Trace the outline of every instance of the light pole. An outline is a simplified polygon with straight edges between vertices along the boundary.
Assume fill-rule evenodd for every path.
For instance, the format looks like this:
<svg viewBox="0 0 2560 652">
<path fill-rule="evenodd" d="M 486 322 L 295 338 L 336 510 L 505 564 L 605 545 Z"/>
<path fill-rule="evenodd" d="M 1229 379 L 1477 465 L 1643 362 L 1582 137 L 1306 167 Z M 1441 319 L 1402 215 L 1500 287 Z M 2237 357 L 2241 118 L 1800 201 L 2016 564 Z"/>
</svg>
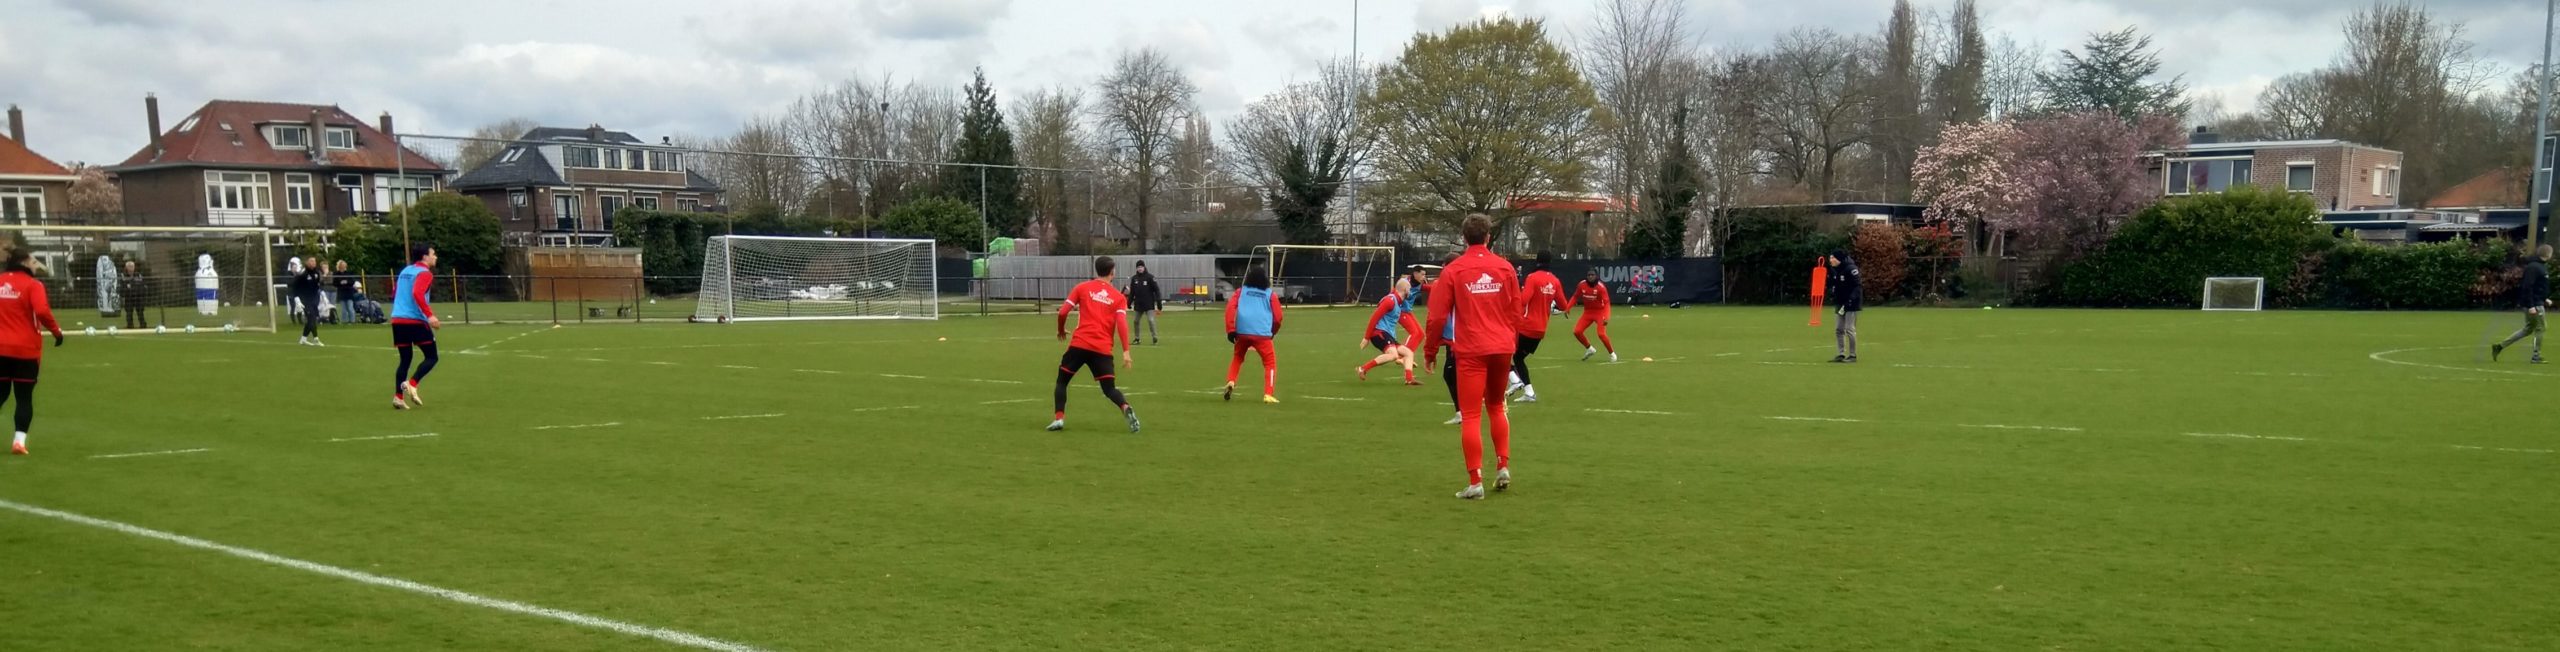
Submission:
<svg viewBox="0 0 2560 652">
<path fill-rule="evenodd" d="M 2538 73 L 2539 97 L 2537 103 L 2533 145 L 2535 153 L 2535 165 L 2527 172 L 2533 178 L 2529 186 L 2532 190 L 2527 199 L 2530 217 L 2528 227 L 2528 249 L 2545 241 L 2549 218 L 2548 211 L 2552 180 L 2541 171 L 2552 166 L 2550 147 L 2546 144 L 2549 134 L 2550 102 L 2553 82 L 2552 57 L 2554 17 L 2560 14 L 2560 0 L 2547 0 L 2543 58 Z"/>
</svg>

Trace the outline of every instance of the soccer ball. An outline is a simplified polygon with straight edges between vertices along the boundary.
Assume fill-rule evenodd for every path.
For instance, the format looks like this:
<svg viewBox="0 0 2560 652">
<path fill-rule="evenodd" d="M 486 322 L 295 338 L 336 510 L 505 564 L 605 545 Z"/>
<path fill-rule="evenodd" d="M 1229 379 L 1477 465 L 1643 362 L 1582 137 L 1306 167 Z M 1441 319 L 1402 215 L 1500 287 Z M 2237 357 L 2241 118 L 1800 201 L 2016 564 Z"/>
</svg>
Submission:
<svg viewBox="0 0 2560 652">
<path fill-rule="evenodd" d="M 730 321 L 728 316 L 723 315 L 718 317 L 718 323 L 726 324 Z"/>
<path fill-rule="evenodd" d="M 164 324 L 161 326 L 154 326 L 154 334 L 164 334 L 168 331 Z"/>
<path fill-rule="evenodd" d="M 223 327 L 223 332 L 228 333 L 233 333 L 237 332 L 237 328 L 236 323 L 226 323 Z"/>
<path fill-rule="evenodd" d="M 95 336 L 97 333 L 97 329 L 94 327 L 87 327 L 84 331 L 84 335 L 91 336 Z"/>
<path fill-rule="evenodd" d="M 107 333 L 111 336 L 116 335 L 120 333 L 120 328 L 115 326 L 111 326 L 107 329 Z"/>
<path fill-rule="evenodd" d="M 189 324 L 184 327 L 184 332 L 188 334 L 193 334 L 196 332 L 196 328 L 194 324 Z"/>
</svg>

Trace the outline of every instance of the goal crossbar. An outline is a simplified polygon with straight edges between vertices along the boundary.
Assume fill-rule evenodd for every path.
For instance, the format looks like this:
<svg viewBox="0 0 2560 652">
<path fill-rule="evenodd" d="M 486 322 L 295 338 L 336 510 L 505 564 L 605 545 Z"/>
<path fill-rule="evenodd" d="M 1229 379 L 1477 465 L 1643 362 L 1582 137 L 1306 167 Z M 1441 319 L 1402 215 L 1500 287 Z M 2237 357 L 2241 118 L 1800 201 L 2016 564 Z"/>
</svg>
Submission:
<svg viewBox="0 0 2560 652">
<path fill-rule="evenodd" d="M 695 321 L 800 321 L 869 319 L 936 319 L 939 315 L 934 240 L 715 235 L 707 238 L 694 317 Z"/>
<path fill-rule="evenodd" d="M 1255 246 L 1275 284 L 1289 283 L 1289 267 L 1285 264 L 1291 253 L 1302 252 L 1314 254 L 1335 253 L 1343 254 L 1340 291 L 1338 296 L 1327 292 L 1323 296 L 1348 300 L 1356 303 L 1370 298 L 1370 283 L 1389 283 L 1400 271 L 1396 266 L 1395 247 L 1368 245 L 1300 245 L 1277 244 Z M 1372 268 L 1369 272 L 1383 271 L 1383 274 L 1363 273 L 1360 257 L 1371 257 L 1367 264 L 1374 265 L 1383 263 L 1383 268 Z"/>
<path fill-rule="evenodd" d="M 2205 311 L 2258 311 L 2264 308 L 2265 281 L 2262 277 L 2209 277 L 2204 280 L 2202 291 L 2201 309 Z"/>
</svg>

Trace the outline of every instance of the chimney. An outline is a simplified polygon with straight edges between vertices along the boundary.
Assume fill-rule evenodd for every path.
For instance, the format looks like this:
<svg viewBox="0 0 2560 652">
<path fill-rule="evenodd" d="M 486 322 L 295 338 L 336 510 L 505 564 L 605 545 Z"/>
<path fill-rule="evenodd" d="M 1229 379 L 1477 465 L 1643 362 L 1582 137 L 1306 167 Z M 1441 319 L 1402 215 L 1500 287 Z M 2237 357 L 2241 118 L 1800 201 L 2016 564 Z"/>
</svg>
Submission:
<svg viewBox="0 0 2560 652">
<path fill-rule="evenodd" d="M 387 111 L 380 114 L 378 121 L 378 130 L 388 137 L 395 136 L 393 117 Z"/>
<path fill-rule="evenodd" d="M 22 146 L 26 144 L 23 115 L 19 107 L 12 103 L 7 110 L 8 137 Z"/>
<path fill-rule="evenodd" d="M 325 146 L 325 125 L 321 109 L 315 108 L 310 111 L 309 122 L 309 134 L 306 144 L 312 160 L 316 162 L 323 162 L 327 158 Z"/>
<path fill-rule="evenodd" d="M 600 125 L 591 123 L 590 127 L 586 130 L 588 138 L 591 142 L 600 143 L 604 142 L 603 130 Z"/>
<path fill-rule="evenodd" d="M 165 151 L 163 144 L 163 135 L 158 102 L 154 93 L 146 93 L 145 104 L 153 156 L 155 160 Z"/>
<path fill-rule="evenodd" d="M 2196 127 L 2190 138 L 2190 145 L 2217 144 L 2221 142 L 2221 136 L 2217 133 L 2213 132 L 2210 126 L 2200 126 Z"/>
</svg>

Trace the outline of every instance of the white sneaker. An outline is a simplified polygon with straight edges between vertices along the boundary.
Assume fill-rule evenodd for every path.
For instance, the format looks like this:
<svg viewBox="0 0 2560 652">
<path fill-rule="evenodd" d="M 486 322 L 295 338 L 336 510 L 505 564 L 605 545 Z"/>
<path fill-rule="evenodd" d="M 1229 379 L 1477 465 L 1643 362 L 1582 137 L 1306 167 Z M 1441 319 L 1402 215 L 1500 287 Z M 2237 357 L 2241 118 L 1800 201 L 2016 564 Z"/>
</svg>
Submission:
<svg viewBox="0 0 2560 652">
<path fill-rule="evenodd" d="M 1495 481 L 1494 491 L 1499 492 L 1506 491 L 1511 483 L 1511 475 L 1506 467 L 1498 470 Z"/>
<path fill-rule="evenodd" d="M 1444 422 L 1442 425 L 1463 425 L 1463 414 L 1453 414 L 1452 418 Z"/>
<path fill-rule="evenodd" d="M 421 396 L 419 387 L 412 382 L 404 383 L 402 386 L 407 401 L 418 406 L 423 406 L 424 403 Z"/>
<path fill-rule="evenodd" d="M 325 348 L 326 344 L 317 338 L 313 338 L 310 342 L 312 346 Z"/>
<path fill-rule="evenodd" d="M 1061 431 L 1066 427 L 1062 418 L 1057 420 L 1054 420 L 1046 426 L 1045 430 L 1053 432 Z"/>
<path fill-rule="evenodd" d="M 306 346 L 310 346 L 312 342 L 311 338 L 306 336 L 298 338 L 298 345 Z"/>
<path fill-rule="evenodd" d="M 1537 397 L 1533 394 L 1525 394 L 1513 400 L 1514 403 L 1534 403 L 1538 402 Z"/>
<path fill-rule="evenodd" d="M 1587 361 L 1592 357 L 1597 354 L 1597 350 L 1594 348 L 1586 347 L 1585 353 L 1581 357 L 1581 361 Z"/>
<path fill-rule="evenodd" d="M 1130 433 L 1137 433 L 1141 431 L 1141 421 L 1132 408 L 1124 411 L 1124 416 Z"/>
<path fill-rule="evenodd" d="M 1473 484 L 1456 494 L 1457 498 L 1468 500 L 1480 500 L 1486 497 L 1485 490 L 1481 484 Z"/>
<path fill-rule="evenodd" d="M 1609 354 L 1609 363 L 1616 363 L 1620 361 L 1618 355 L 1613 352 Z"/>
<path fill-rule="evenodd" d="M 396 410 L 406 410 L 411 407 L 398 396 L 392 397 L 392 404 Z"/>
<path fill-rule="evenodd" d="M 1505 394 L 1507 396 L 1515 396 L 1520 394 L 1526 385 L 1516 382 L 1514 382 L 1507 387 Z"/>
</svg>

